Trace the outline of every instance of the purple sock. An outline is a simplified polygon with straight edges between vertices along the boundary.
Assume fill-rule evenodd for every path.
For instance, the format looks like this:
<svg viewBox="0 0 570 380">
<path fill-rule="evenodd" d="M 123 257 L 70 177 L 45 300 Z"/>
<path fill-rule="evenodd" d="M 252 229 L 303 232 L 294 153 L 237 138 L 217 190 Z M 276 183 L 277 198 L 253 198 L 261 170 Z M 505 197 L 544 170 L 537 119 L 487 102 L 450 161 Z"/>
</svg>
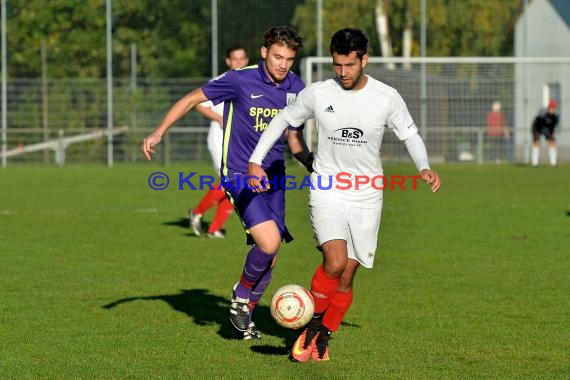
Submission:
<svg viewBox="0 0 570 380">
<path fill-rule="evenodd" d="M 272 277 L 272 268 L 270 267 L 263 275 L 260 280 L 252 289 L 250 297 L 250 303 L 257 303 L 259 302 L 267 287 L 271 281 Z"/>
<path fill-rule="evenodd" d="M 259 302 L 267 287 L 270 283 L 272 278 L 272 270 L 271 265 L 269 268 L 263 275 L 259 281 L 252 289 L 249 300 L 250 312 L 250 318 L 251 318 L 253 311 L 255 307 Z"/>
<path fill-rule="evenodd" d="M 258 283 L 270 267 L 275 254 L 268 254 L 264 252 L 255 245 L 250 250 L 247 255 L 242 275 L 241 275 L 240 280 L 236 288 L 235 293 L 238 297 L 249 299 L 251 295 L 252 289 L 256 283 Z"/>
</svg>

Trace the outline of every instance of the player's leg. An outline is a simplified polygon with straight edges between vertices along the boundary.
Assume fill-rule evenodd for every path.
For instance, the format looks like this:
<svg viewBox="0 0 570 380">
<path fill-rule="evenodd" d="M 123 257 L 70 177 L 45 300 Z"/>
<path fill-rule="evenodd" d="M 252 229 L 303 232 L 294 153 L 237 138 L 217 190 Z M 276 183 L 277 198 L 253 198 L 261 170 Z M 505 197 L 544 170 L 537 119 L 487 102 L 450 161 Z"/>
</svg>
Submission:
<svg viewBox="0 0 570 380">
<path fill-rule="evenodd" d="M 221 230 L 221 229 L 233 211 L 233 207 L 231 203 L 227 198 L 222 190 L 217 190 L 222 193 L 223 197 L 218 201 L 216 211 L 212 222 L 209 227 L 207 237 L 220 238 L 226 237 Z"/>
<path fill-rule="evenodd" d="M 311 290 L 315 303 L 315 310 L 312 318 L 294 344 L 291 353 L 291 358 L 296 361 L 303 362 L 309 361 L 317 348 L 317 340 L 321 332 L 325 334 L 327 343 L 330 336 L 328 327 L 324 326 L 324 322 L 323 318 L 331 305 L 332 300 L 339 286 L 341 276 L 347 263 L 346 240 L 334 239 L 321 244 L 321 248 L 323 252 L 323 262 L 317 268 L 313 275 L 311 282 Z"/>
<path fill-rule="evenodd" d="M 239 281 L 233 292 L 230 310 L 230 319 L 235 328 L 244 332 L 248 327 L 250 320 L 249 303 L 254 286 L 259 285 L 262 277 L 271 271 L 283 236 L 287 230 L 284 223 L 284 217 L 277 216 L 284 215 L 285 201 L 285 195 L 283 190 L 275 190 L 270 193 L 255 193 L 246 188 L 242 189 L 235 186 L 227 191 L 245 228 L 254 244 L 248 252 Z M 258 288 L 259 298 L 265 289 Z M 273 210 L 278 210 L 277 215 Z"/>
<path fill-rule="evenodd" d="M 255 339 L 261 339 L 261 335 L 260 331 L 256 328 L 255 324 L 252 319 L 254 310 L 271 281 L 272 277 L 272 270 L 275 265 L 276 261 L 276 257 L 275 257 L 271 266 L 262 276 L 258 283 L 253 286 L 250 296 L 249 301 L 249 305 L 250 323 L 248 329 L 244 333 L 244 340 Z"/>
<path fill-rule="evenodd" d="M 347 263 L 347 238 L 349 234 L 348 225 L 348 219 L 344 217 L 348 214 L 348 207 L 332 200 L 321 194 L 314 194 L 312 191 L 310 207 L 312 225 L 314 234 L 323 253 L 323 260 L 314 273 L 311 282 L 311 292 L 315 301 L 315 312 L 313 317 L 294 344 L 291 353 L 291 358 L 296 361 L 305 362 L 310 360 L 313 352 L 316 348 L 316 340 L 321 328 L 323 315 L 330 305 L 332 297 L 339 285 L 341 276 Z M 344 208 L 339 211 L 339 207 Z"/>
<path fill-rule="evenodd" d="M 246 331 L 251 320 L 249 304 L 253 288 L 259 282 L 266 272 L 271 270 L 273 260 L 276 256 L 280 243 L 281 237 L 276 223 L 272 220 L 268 220 L 249 228 L 250 233 L 256 243 L 252 246 L 247 255 L 239 281 L 233 292 L 230 310 L 230 319 L 235 328 L 241 331 Z"/>
<path fill-rule="evenodd" d="M 330 301 L 322 319 L 322 324 L 316 342 L 316 348 L 312 354 L 313 361 L 324 361 L 329 360 L 329 353 L 328 344 L 332 333 L 338 330 L 345 315 L 351 306 L 353 297 L 353 282 L 357 269 L 361 265 L 367 268 L 372 268 L 377 244 L 377 240 L 380 224 L 382 204 L 382 199 L 378 206 L 373 208 L 363 208 L 351 207 L 347 214 L 348 219 L 349 233 L 346 244 L 347 259 L 340 277 L 338 287 L 329 297 Z M 338 256 L 334 254 L 333 259 Z"/>
<path fill-rule="evenodd" d="M 196 235 L 200 236 L 202 232 L 202 218 L 206 211 L 218 204 L 221 200 L 225 198 L 225 194 L 222 190 L 218 189 L 219 185 L 218 184 L 214 184 L 212 189 L 209 189 L 194 209 L 189 209 L 188 214 L 190 225 Z"/>
<path fill-rule="evenodd" d="M 202 218 L 206 211 L 219 204 L 220 201 L 226 198 L 224 191 L 220 189 L 219 184 L 214 184 L 207 192 L 195 208 L 188 210 L 188 214 L 189 224 L 196 236 L 200 236 L 202 232 Z M 220 171 L 222 156 L 223 130 L 216 124 L 211 125 L 208 133 L 207 142 L 208 149 L 211 156 L 213 167 L 216 174 L 220 176 Z M 210 228 L 209 233 L 211 234 Z"/>
<path fill-rule="evenodd" d="M 538 167 L 540 152 L 540 142 L 541 132 L 537 128 L 533 127 L 532 131 L 533 141 L 531 152 L 531 165 L 536 167 L 537 165 Z"/>
<path fill-rule="evenodd" d="M 551 166 L 556 166 L 557 164 L 557 147 L 556 140 L 554 136 L 554 132 L 553 129 L 548 128 L 546 134 L 546 138 L 548 145 L 549 162 Z"/>
<path fill-rule="evenodd" d="M 312 353 L 312 359 L 315 361 L 325 361 L 329 360 L 329 353 L 328 346 L 332 333 L 338 330 L 345 315 L 352 303 L 353 295 L 352 285 L 356 271 L 359 266 L 358 260 L 348 259 L 345 269 L 341 275 L 338 287 L 334 293 L 330 297 L 330 303 L 323 316 L 322 321 L 315 344 L 316 346 Z"/>
</svg>

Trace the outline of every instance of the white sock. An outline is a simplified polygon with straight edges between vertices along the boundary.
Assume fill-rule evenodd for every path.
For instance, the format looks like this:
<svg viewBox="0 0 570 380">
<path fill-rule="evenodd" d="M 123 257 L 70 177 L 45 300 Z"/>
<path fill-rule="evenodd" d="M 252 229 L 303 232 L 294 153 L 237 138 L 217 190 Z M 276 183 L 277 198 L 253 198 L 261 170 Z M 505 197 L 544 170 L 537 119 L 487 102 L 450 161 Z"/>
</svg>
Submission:
<svg viewBox="0 0 570 380">
<path fill-rule="evenodd" d="M 539 153 L 540 155 L 539 147 L 534 146 L 532 147 L 531 160 L 531 165 L 533 166 L 537 166 L 539 161 Z"/>
<path fill-rule="evenodd" d="M 554 145 L 554 147 L 549 147 L 549 155 L 550 165 L 552 166 L 556 166 L 557 164 L 557 149 Z"/>
</svg>

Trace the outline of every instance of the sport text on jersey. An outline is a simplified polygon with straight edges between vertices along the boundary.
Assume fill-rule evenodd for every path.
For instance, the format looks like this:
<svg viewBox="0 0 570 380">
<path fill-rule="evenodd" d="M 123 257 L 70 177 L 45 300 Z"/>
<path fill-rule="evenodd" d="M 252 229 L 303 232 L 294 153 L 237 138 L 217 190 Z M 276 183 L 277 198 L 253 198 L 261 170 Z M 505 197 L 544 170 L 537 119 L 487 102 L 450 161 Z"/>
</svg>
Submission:
<svg viewBox="0 0 570 380">
<path fill-rule="evenodd" d="M 251 107 L 249 111 L 249 115 L 255 118 L 255 123 L 252 127 L 256 132 L 260 132 L 264 131 L 267 127 L 272 118 L 280 111 L 280 109 L 270 108 L 255 107 Z"/>
</svg>

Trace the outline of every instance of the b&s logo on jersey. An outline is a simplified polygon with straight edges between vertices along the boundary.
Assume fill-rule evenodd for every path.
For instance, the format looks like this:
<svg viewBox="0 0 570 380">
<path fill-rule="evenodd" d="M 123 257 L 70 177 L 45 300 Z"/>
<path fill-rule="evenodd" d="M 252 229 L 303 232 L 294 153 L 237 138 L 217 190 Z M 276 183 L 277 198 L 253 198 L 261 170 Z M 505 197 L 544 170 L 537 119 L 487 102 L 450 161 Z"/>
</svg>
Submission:
<svg viewBox="0 0 570 380">
<path fill-rule="evenodd" d="M 357 147 L 367 143 L 367 141 L 364 137 L 364 132 L 360 129 L 351 127 L 347 127 L 338 129 L 332 132 L 332 135 L 327 138 L 335 145 L 352 146 Z"/>
</svg>

